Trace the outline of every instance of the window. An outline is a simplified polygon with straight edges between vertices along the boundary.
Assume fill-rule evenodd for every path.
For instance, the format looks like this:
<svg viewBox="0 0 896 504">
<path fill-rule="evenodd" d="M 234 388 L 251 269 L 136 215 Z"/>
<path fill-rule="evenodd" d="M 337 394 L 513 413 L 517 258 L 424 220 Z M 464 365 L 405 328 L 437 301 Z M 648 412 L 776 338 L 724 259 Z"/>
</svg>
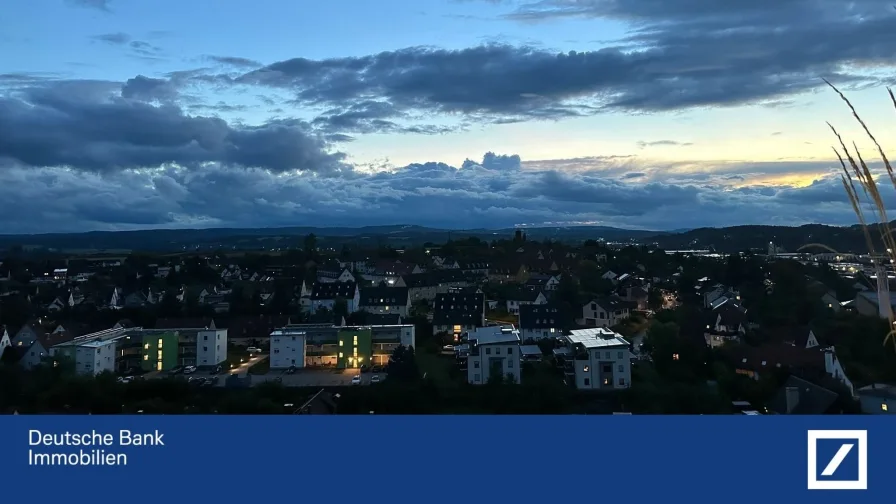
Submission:
<svg viewBox="0 0 896 504">
<path fill-rule="evenodd" d="M 596 311 L 597 307 L 596 303 L 591 303 L 591 309 L 592 311 Z M 601 318 L 603 318 L 602 316 Z"/>
<path fill-rule="evenodd" d="M 584 380 L 584 386 L 590 386 L 590 379 L 586 378 Z"/>
<path fill-rule="evenodd" d="M 603 381 L 603 385 L 609 385 L 609 379 L 607 378 L 606 377 Z"/>
<path fill-rule="evenodd" d="M 354 349 L 353 347 L 353 357 L 357 357 L 358 353 L 358 350 L 356 346 Z"/>
<path fill-rule="evenodd" d="M 160 349 L 157 353 L 157 358 L 158 360 L 162 360 L 163 357 L 161 356 L 163 355 L 161 350 Z"/>
<path fill-rule="evenodd" d="M 207 341 L 208 340 L 208 336 L 206 335 L 204 335 L 203 338 L 204 341 Z"/>
<path fill-rule="evenodd" d="M 882 403 L 881 406 L 881 410 L 885 412 L 889 411 L 888 410 L 888 405 L 886 403 Z"/>
<path fill-rule="evenodd" d="M 158 341 L 158 348 L 161 349 L 163 348 L 163 341 L 164 340 L 160 339 Z"/>
<path fill-rule="evenodd" d="M 625 385 L 625 381 L 624 378 L 619 378 L 618 380 L 618 384 L 619 386 L 623 386 Z"/>
<path fill-rule="evenodd" d="M 590 371 L 590 367 L 588 366 L 584 366 L 583 368 L 583 372 L 588 372 Z"/>
<path fill-rule="evenodd" d="M 480 361 L 476 360 L 475 362 L 474 360 L 474 368 L 477 369 L 480 367 Z"/>
<path fill-rule="evenodd" d="M 479 382 L 480 380 L 480 376 L 479 374 L 475 374 L 474 377 L 474 382 Z"/>
<path fill-rule="evenodd" d="M 674 353 L 672 356 L 673 360 L 679 360 L 679 355 L 678 353 Z"/>
<path fill-rule="evenodd" d="M 204 346 L 203 349 L 204 352 L 207 352 L 208 351 L 208 347 L 206 346 Z"/>
<path fill-rule="evenodd" d="M 605 352 L 605 359 L 610 360 L 611 358 L 611 354 L 608 350 L 608 352 Z"/>
<path fill-rule="evenodd" d="M 612 366 L 610 365 L 604 365 L 603 368 L 603 372 L 606 373 L 611 373 L 612 371 Z"/>
<path fill-rule="evenodd" d="M 605 318 L 605 314 L 604 312 L 600 312 L 599 317 L 600 319 L 604 319 Z"/>
<path fill-rule="evenodd" d="M 274 349 L 274 352 L 272 353 L 279 354 L 279 349 Z"/>
<path fill-rule="evenodd" d="M 619 359 L 624 359 L 623 352 L 621 351 L 617 353 L 617 358 Z"/>
<path fill-rule="evenodd" d="M 356 335 L 354 336 L 353 337 L 353 346 L 357 346 L 358 344 L 358 336 Z"/>
<path fill-rule="evenodd" d="M 622 373 L 623 371 L 624 373 L 624 365 L 620 364 L 619 366 L 618 364 L 618 372 Z"/>
<path fill-rule="evenodd" d="M 507 348 L 507 353 L 508 355 L 512 355 L 513 353 L 512 349 L 514 348 L 511 347 Z"/>
<path fill-rule="evenodd" d="M 339 358 L 343 358 L 344 356 L 343 352 L 339 352 L 338 355 Z"/>
<path fill-rule="evenodd" d="M 149 356 L 148 355 L 144 355 L 143 358 L 144 361 L 148 361 L 149 360 Z"/>
<path fill-rule="evenodd" d="M 512 368 L 514 367 L 513 364 L 513 360 L 508 360 L 508 368 Z"/>
<path fill-rule="evenodd" d="M 291 336 L 291 340 L 294 341 L 296 340 L 294 335 L 292 338 Z"/>
<path fill-rule="evenodd" d="M 491 354 L 491 349 L 492 348 L 488 347 L 486 349 L 486 354 L 489 355 Z"/>
<path fill-rule="evenodd" d="M 501 347 L 496 347 L 495 350 L 495 354 L 500 354 Z"/>
<path fill-rule="evenodd" d="M 147 350 L 150 348 L 149 342 L 144 345 L 144 349 Z"/>
<path fill-rule="evenodd" d="M 341 339 L 339 342 L 339 345 L 337 346 L 341 347 L 345 344 L 344 343 Z"/>
</svg>

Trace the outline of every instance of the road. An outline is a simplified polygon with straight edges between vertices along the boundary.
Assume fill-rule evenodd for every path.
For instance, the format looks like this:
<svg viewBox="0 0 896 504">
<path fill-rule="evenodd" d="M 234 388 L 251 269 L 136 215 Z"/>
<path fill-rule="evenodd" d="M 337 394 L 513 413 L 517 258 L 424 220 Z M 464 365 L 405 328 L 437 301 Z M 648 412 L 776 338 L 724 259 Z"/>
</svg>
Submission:
<svg viewBox="0 0 896 504">
<path fill-rule="evenodd" d="M 319 387 L 342 386 L 350 386 L 352 377 L 358 375 L 358 369 L 340 371 L 307 369 L 299 370 L 293 374 L 275 371 L 264 375 L 251 375 L 252 386 L 265 382 L 279 379 L 282 385 L 288 387 Z M 361 378 L 361 385 L 370 385 L 373 376 L 379 376 L 380 380 L 385 380 L 385 373 L 362 373 Z"/>
<path fill-rule="evenodd" d="M 268 358 L 268 354 L 259 354 L 251 358 L 243 363 L 239 366 L 228 371 L 229 374 L 234 375 L 245 376 L 248 372 L 249 368 L 258 363 Z"/>
</svg>

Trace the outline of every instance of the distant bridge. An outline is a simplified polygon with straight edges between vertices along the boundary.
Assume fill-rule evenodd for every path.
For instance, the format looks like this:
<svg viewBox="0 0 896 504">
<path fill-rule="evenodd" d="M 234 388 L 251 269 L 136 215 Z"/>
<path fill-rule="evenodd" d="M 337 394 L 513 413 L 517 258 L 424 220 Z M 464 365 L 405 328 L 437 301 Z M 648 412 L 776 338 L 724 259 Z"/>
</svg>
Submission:
<svg viewBox="0 0 896 504">
<path fill-rule="evenodd" d="M 810 243 L 802 246 L 797 249 L 797 252 L 803 251 L 810 248 L 819 248 L 835 254 L 839 254 L 839 252 L 828 246 L 823 244 L 817 243 Z"/>
</svg>

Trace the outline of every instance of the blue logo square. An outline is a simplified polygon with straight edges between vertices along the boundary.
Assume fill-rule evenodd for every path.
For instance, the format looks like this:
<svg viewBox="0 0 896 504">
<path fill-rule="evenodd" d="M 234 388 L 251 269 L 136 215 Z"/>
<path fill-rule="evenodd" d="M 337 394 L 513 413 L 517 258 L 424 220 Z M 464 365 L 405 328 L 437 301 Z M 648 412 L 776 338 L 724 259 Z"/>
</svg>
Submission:
<svg viewBox="0 0 896 504">
<path fill-rule="evenodd" d="M 859 477 L 859 439 L 843 438 L 845 439 L 817 439 L 816 444 L 816 481 L 856 481 Z M 852 445 L 843 457 L 838 457 L 838 452 L 846 451 L 845 445 Z M 824 474 L 829 467 L 834 471 L 830 474 Z M 837 464 L 835 458 L 841 461 Z"/>
</svg>

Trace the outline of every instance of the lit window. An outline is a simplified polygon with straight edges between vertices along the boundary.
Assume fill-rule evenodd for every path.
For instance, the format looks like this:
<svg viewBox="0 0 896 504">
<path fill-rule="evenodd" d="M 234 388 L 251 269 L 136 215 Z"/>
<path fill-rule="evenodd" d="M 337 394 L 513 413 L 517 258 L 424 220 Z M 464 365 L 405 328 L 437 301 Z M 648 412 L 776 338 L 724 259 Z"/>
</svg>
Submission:
<svg viewBox="0 0 896 504">
<path fill-rule="evenodd" d="M 584 372 L 588 372 L 590 371 L 590 367 L 588 366 L 584 366 L 583 371 Z"/>
<path fill-rule="evenodd" d="M 147 350 L 150 348 L 149 342 L 144 345 L 144 349 Z"/>
<path fill-rule="evenodd" d="M 672 355 L 673 360 L 679 360 L 679 355 L 680 354 L 676 353 Z"/>
<path fill-rule="evenodd" d="M 340 340 L 339 342 L 339 346 L 342 347 L 344 344 L 344 342 Z"/>
<path fill-rule="evenodd" d="M 358 336 L 353 336 L 353 345 L 356 346 L 358 345 Z"/>
<path fill-rule="evenodd" d="M 344 356 L 343 352 L 339 352 L 338 356 L 339 358 L 343 358 Z"/>
<path fill-rule="evenodd" d="M 886 403 L 882 403 L 884 404 L 881 404 L 881 410 L 885 412 L 888 411 L 888 405 Z"/>
<path fill-rule="evenodd" d="M 609 385 L 609 380 L 610 379 L 606 378 L 603 380 L 603 384 L 605 385 Z"/>
<path fill-rule="evenodd" d="M 149 358 L 148 355 L 144 355 L 143 358 L 144 361 L 148 361 Z"/>
<path fill-rule="evenodd" d="M 453 329 L 455 333 L 457 333 L 461 332 L 461 326 L 459 325 L 454 325 Z"/>
<path fill-rule="evenodd" d="M 163 346 L 163 340 L 160 339 L 158 342 L 158 347 L 160 350 Z"/>
<path fill-rule="evenodd" d="M 157 357 L 160 361 L 162 358 L 162 352 L 160 349 L 157 353 Z"/>
<path fill-rule="evenodd" d="M 353 347 L 353 356 L 356 357 L 357 357 L 358 353 L 358 350 L 356 346 L 354 349 Z"/>
</svg>

